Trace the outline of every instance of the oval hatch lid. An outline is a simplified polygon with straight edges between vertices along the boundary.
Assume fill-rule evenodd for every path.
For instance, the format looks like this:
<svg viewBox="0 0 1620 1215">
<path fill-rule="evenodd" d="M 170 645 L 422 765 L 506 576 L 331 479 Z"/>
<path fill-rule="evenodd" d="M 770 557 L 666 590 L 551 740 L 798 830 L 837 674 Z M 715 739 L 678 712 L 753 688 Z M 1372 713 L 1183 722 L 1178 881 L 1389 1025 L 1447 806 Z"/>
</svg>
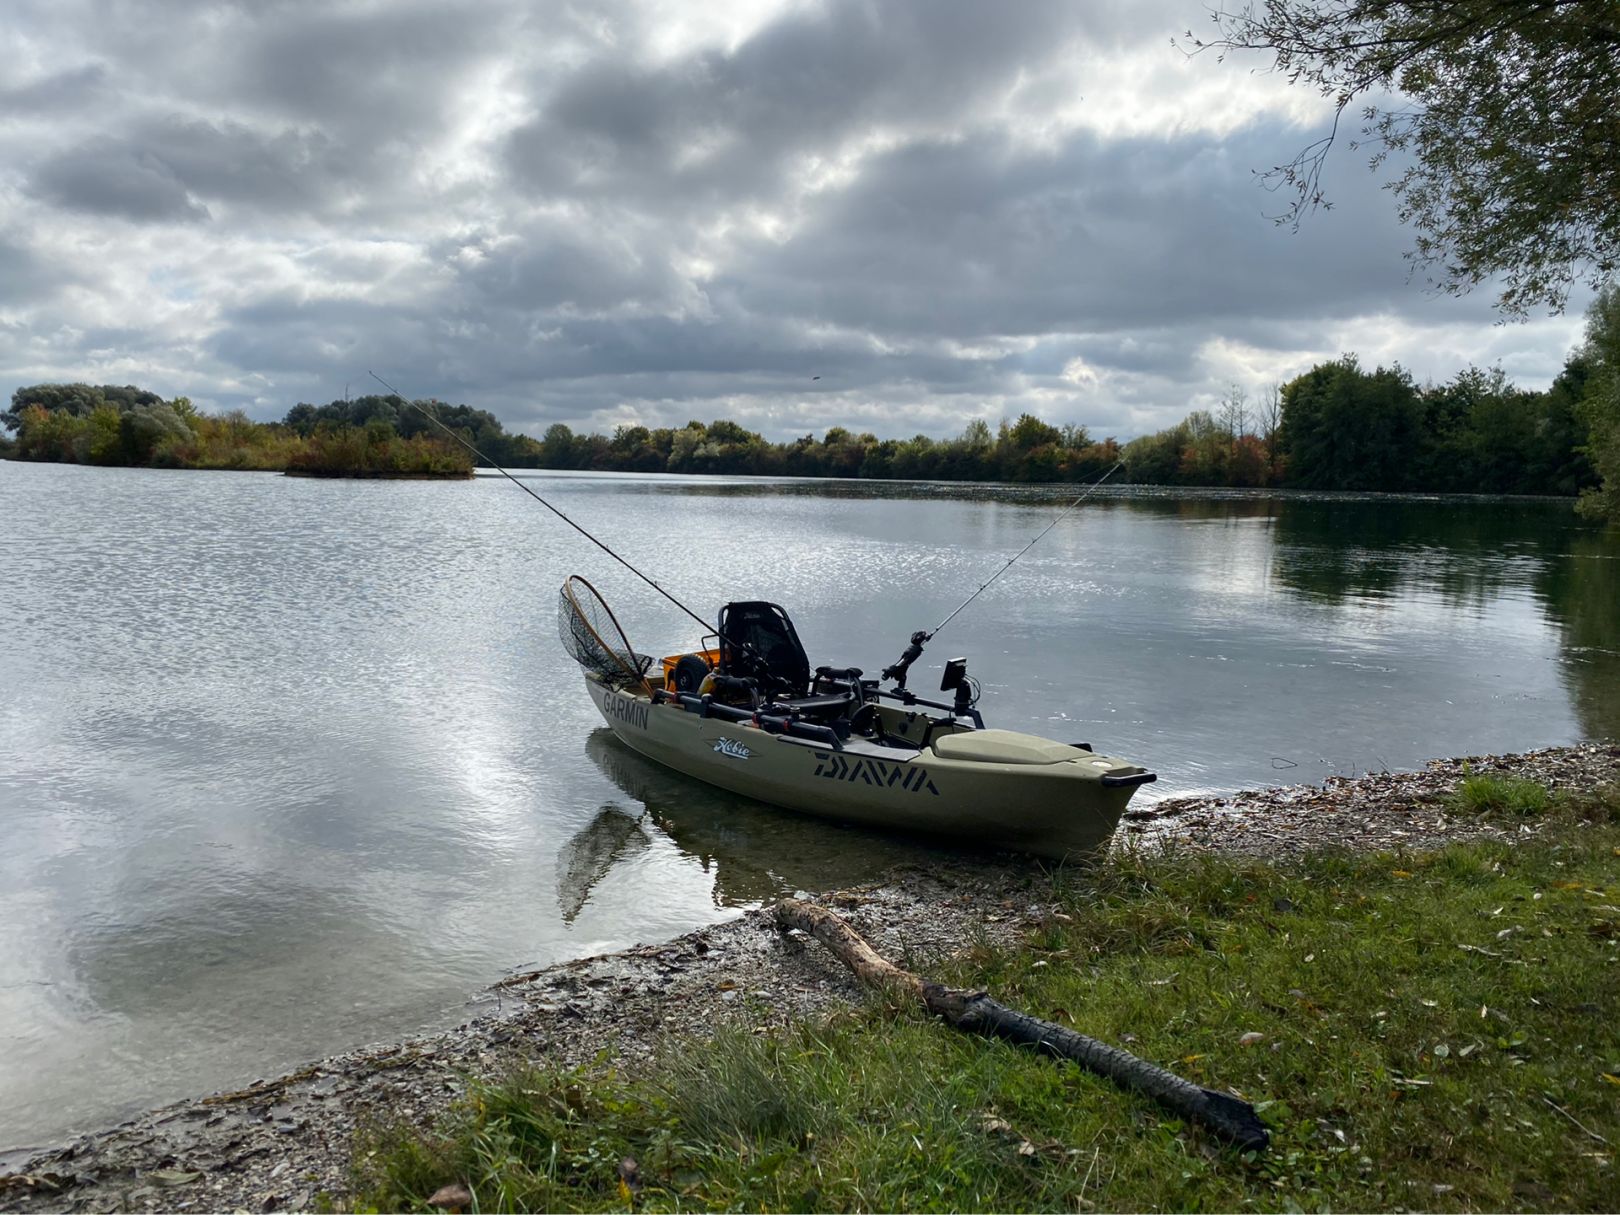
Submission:
<svg viewBox="0 0 1620 1215">
<path fill-rule="evenodd" d="M 1045 765 L 1086 758 L 1087 754 L 1076 747 L 1025 733 L 996 729 L 985 729 L 946 734 L 935 739 L 931 747 L 940 757 L 955 760 L 1032 765 Z"/>
</svg>

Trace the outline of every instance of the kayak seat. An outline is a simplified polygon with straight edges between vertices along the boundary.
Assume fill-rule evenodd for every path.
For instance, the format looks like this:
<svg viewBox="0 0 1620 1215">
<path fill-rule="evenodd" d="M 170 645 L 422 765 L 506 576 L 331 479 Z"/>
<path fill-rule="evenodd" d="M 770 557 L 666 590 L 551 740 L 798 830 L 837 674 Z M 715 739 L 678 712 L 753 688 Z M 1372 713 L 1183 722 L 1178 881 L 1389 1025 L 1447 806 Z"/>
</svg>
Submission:
<svg viewBox="0 0 1620 1215">
<path fill-rule="evenodd" d="M 810 667 L 803 647 L 785 610 L 776 604 L 759 601 L 730 602 L 721 609 L 718 628 L 720 655 L 719 671 L 724 674 L 756 680 L 768 697 L 804 697 L 810 689 Z"/>
</svg>

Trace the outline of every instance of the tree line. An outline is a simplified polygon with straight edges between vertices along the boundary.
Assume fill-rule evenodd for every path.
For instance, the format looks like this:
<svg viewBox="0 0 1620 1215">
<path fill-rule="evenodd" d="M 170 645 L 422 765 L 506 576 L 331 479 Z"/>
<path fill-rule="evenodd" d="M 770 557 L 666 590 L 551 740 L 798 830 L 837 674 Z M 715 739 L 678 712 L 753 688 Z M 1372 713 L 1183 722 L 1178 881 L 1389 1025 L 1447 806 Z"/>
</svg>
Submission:
<svg viewBox="0 0 1620 1215">
<path fill-rule="evenodd" d="M 1499 370 L 1467 369 L 1445 384 L 1420 385 L 1400 366 L 1364 369 L 1354 354 L 1323 363 L 1254 400 L 1234 387 L 1215 411 L 1197 410 L 1171 428 L 1127 442 L 1093 438 L 1083 425 L 1056 426 L 1028 413 L 995 428 L 976 418 L 955 438 L 883 438 L 838 427 L 776 443 L 727 419 L 676 427 L 619 426 L 612 435 L 579 432 L 556 422 L 540 438 L 508 432 L 493 414 L 472 407 L 373 395 L 316 405 L 299 403 L 278 423 L 255 423 L 239 412 L 205 415 L 183 397 L 170 401 L 132 386 L 37 385 L 17 390 L 0 421 L 17 433 L 7 454 L 21 459 L 199 468 L 275 468 L 306 472 L 453 475 L 471 470 L 472 458 L 423 415 L 427 410 L 498 464 L 517 468 L 1011 482 L 1089 482 L 1122 463 L 1121 481 L 1163 485 L 1580 495 L 1582 510 L 1596 517 L 1620 518 L 1620 288 L 1601 292 L 1589 314 L 1586 338 L 1545 391 L 1519 389 Z"/>
<path fill-rule="evenodd" d="M 1589 428 L 1580 408 L 1590 372 L 1584 360 L 1573 360 L 1547 391 L 1517 389 L 1499 369 L 1468 368 L 1446 384 L 1419 386 L 1400 366 L 1364 369 L 1355 355 L 1345 355 L 1272 389 L 1258 402 L 1233 388 L 1216 411 L 1196 411 L 1169 429 L 1131 441 L 1124 449 L 1132 479 L 1153 484 L 1288 487 L 1327 490 L 1573 495 L 1598 483 L 1588 452 Z"/>
<path fill-rule="evenodd" d="M 1588 314 L 1585 338 L 1546 391 L 1518 389 L 1499 369 L 1468 368 L 1446 384 L 1420 386 L 1399 366 L 1364 369 L 1354 354 L 1321 364 L 1252 402 L 1239 389 L 1229 392 L 1217 411 L 1197 411 L 1172 428 L 1131 441 L 1124 450 L 1131 480 L 1157 484 L 1256 486 L 1274 485 L 1310 489 L 1397 492 L 1404 491 L 1579 495 L 1583 514 L 1620 520 L 1620 286 L 1600 291 Z"/>
<path fill-rule="evenodd" d="M 258 423 L 239 410 L 211 414 L 199 411 L 186 396 L 168 400 L 136 386 L 73 384 L 37 384 L 14 391 L 9 409 L 0 413 L 0 424 L 15 432 L 14 438 L 0 441 L 0 454 L 14 459 L 112 466 L 203 469 L 271 470 L 314 475 L 355 476 L 468 476 L 474 463 L 467 451 L 441 437 L 398 428 L 391 417 L 357 415 L 353 421 L 326 417 L 306 425 L 307 406 L 296 406 L 283 423 Z"/>
</svg>

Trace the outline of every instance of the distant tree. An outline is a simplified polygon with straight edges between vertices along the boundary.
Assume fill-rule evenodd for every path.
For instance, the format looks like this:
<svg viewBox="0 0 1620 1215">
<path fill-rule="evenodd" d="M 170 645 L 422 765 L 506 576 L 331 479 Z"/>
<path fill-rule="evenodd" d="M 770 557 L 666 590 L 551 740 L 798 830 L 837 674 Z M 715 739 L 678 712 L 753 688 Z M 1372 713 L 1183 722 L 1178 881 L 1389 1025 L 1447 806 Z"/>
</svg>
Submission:
<svg viewBox="0 0 1620 1215">
<path fill-rule="evenodd" d="M 1228 463 L 1226 484 L 1242 487 L 1263 487 L 1271 482 L 1270 460 L 1265 444 L 1256 435 L 1244 434 L 1233 442 Z"/>
<path fill-rule="evenodd" d="M 1180 478 L 1184 483 L 1199 485 L 1218 485 L 1227 483 L 1232 441 L 1231 435 L 1209 411 L 1195 409 L 1185 420 L 1186 440 L 1181 453 Z"/>
<path fill-rule="evenodd" d="M 838 477 L 857 477 L 865 460 L 865 445 L 844 427 L 834 426 L 825 431 L 822 443 L 821 462 L 824 475 Z"/>
<path fill-rule="evenodd" d="M 639 425 L 634 426 L 622 424 L 615 428 L 612 444 L 615 451 L 633 453 L 650 439 L 650 432 L 647 427 Z"/>
<path fill-rule="evenodd" d="M 131 385 L 117 386 L 107 385 L 97 386 L 76 382 L 72 383 L 45 383 L 18 388 L 12 395 L 10 408 L 0 414 L 0 423 L 10 429 L 19 429 L 22 412 L 30 406 L 36 406 L 48 412 L 61 412 L 76 417 L 87 417 L 98 407 L 109 406 L 120 412 L 134 407 L 161 405 L 164 399 L 157 394 Z"/>
<path fill-rule="evenodd" d="M 1275 384 L 1267 389 L 1259 404 L 1258 424 L 1260 431 L 1260 438 L 1264 446 L 1268 468 L 1268 480 L 1275 480 L 1280 472 L 1279 436 L 1282 420 L 1281 385 Z"/>
<path fill-rule="evenodd" d="M 459 433 L 463 438 L 479 447 L 494 443 L 505 436 L 503 425 L 492 413 L 462 404 L 453 405 L 435 400 L 408 402 L 396 397 L 392 399 L 396 412 L 393 420 L 396 429 L 402 436 L 409 437 L 419 434 L 444 434 L 426 414 L 430 414 L 440 423 Z"/>
<path fill-rule="evenodd" d="M 1246 392 L 1238 384 L 1231 384 L 1221 402 L 1218 415 L 1221 427 L 1230 440 L 1235 441 L 1248 433 L 1249 419 L 1249 406 Z"/>
<path fill-rule="evenodd" d="M 1182 483 L 1182 454 L 1192 438 L 1188 422 L 1184 421 L 1163 431 L 1137 438 L 1126 444 L 1122 452 L 1126 465 L 1125 474 L 1131 482 L 1144 484 L 1174 485 Z"/>
<path fill-rule="evenodd" d="M 979 452 L 986 451 L 994 445 L 994 437 L 988 425 L 983 419 L 975 418 L 967 424 L 959 440 L 966 449 Z"/>
<path fill-rule="evenodd" d="M 1088 430 L 1083 424 L 1064 424 L 1061 430 L 1061 442 L 1064 447 L 1074 451 L 1081 451 L 1091 446 L 1092 442 Z"/>
<path fill-rule="evenodd" d="M 83 433 L 75 440 L 74 455 L 77 462 L 101 465 L 116 465 L 122 463 L 124 454 L 122 438 L 121 414 L 114 406 L 104 405 L 96 409 L 86 418 Z"/>
<path fill-rule="evenodd" d="M 863 445 L 863 457 L 859 472 L 860 477 L 871 479 L 887 479 L 904 475 L 894 470 L 894 460 L 900 448 L 899 442 L 895 440 L 878 440 Z"/>
<path fill-rule="evenodd" d="M 746 444 L 757 437 L 739 424 L 729 420 L 717 420 L 710 423 L 707 429 L 708 439 L 720 443 Z"/>
<path fill-rule="evenodd" d="M 1538 427 L 1536 449 L 1532 460 L 1531 479 L 1538 493 L 1573 495 L 1600 483 L 1588 454 L 1589 429 L 1581 408 L 1591 368 L 1578 348 L 1567 360 L 1564 368 L 1544 395 L 1542 420 Z"/>
<path fill-rule="evenodd" d="M 1590 431 L 1585 450 L 1602 484 L 1583 493 L 1578 507 L 1589 517 L 1620 521 L 1620 287 L 1611 286 L 1600 293 L 1588 312 L 1586 338 L 1581 354 L 1588 371 L 1579 409 Z"/>
<path fill-rule="evenodd" d="M 17 457 L 25 460 L 47 462 L 76 462 L 78 458 L 77 448 L 86 428 L 86 420 L 90 415 L 80 416 L 65 409 L 49 409 L 39 403 L 29 403 L 18 409 L 17 435 L 15 450 Z"/>
<path fill-rule="evenodd" d="M 673 434 L 667 466 L 669 472 L 688 472 L 695 471 L 694 464 L 697 452 L 706 439 L 706 428 L 700 423 L 691 423 Z"/>
<path fill-rule="evenodd" d="M 1415 460 L 1423 435 L 1423 407 L 1409 375 L 1398 366 L 1366 373 L 1352 354 L 1319 366 L 1284 386 L 1282 393 L 1283 419 L 1281 438 L 1290 463 L 1290 482 L 1306 488 L 1391 491 L 1411 488 L 1415 481 Z"/>
<path fill-rule="evenodd" d="M 821 446 L 812 434 L 806 434 L 795 439 L 785 445 L 782 455 L 782 470 L 786 475 L 799 476 L 821 476 Z"/>
<path fill-rule="evenodd" d="M 1024 453 L 1049 444 L 1063 444 L 1065 436 L 1061 430 L 1026 412 L 1022 414 L 1012 426 L 1009 435 L 1012 451 Z"/>
<path fill-rule="evenodd" d="M 896 443 L 890 455 L 890 476 L 901 479 L 930 479 L 937 475 L 941 447 L 928 436 L 920 433 L 903 442 Z"/>
<path fill-rule="evenodd" d="M 284 423 L 289 429 L 302 436 L 311 434 L 319 418 L 317 408 L 311 404 L 299 402 L 292 407 L 285 416 Z"/>
<path fill-rule="evenodd" d="M 166 441 L 177 443 L 190 441 L 195 437 L 191 427 L 168 405 L 161 402 L 155 405 L 134 408 L 121 413 L 119 420 L 119 437 L 123 449 L 124 463 L 142 465 L 149 463 L 157 449 Z"/>
<path fill-rule="evenodd" d="M 542 467 L 553 469 L 564 469 L 574 467 L 574 434 L 568 425 L 558 422 L 549 426 L 544 433 L 540 446 L 540 461 Z"/>
<path fill-rule="evenodd" d="M 384 422 L 397 434 L 401 414 L 406 408 L 403 398 L 393 395 L 370 394 L 341 402 L 333 401 L 330 407 L 336 414 L 338 420 L 350 426 L 364 428 L 374 421 Z M 431 426 L 428 422 L 423 421 L 420 425 Z"/>
<path fill-rule="evenodd" d="M 104 385 L 99 389 L 106 403 L 122 412 L 133 409 L 160 405 L 166 402 L 156 393 L 129 385 L 118 386 Z M 189 406 L 189 398 L 181 398 Z"/>
<path fill-rule="evenodd" d="M 1399 173 L 1387 185 L 1398 198 L 1400 215 L 1417 233 L 1412 255 L 1449 292 L 1462 293 L 1497 275 L 1505 282 L 1500 305 L 1514 315 L 1542 303 L 1561 310 L 1572 284 L 1608 282 L 1620 257 L 1620 6 L 1610 0 L 1266 0 L 1212 13 L 1218 34 L 1207 41 L 1187 33 L 1194 51 L 1262 51 L 1289 81 L 1315 90 L 1335 106 L 1330 131 L 1268 174 L 1271 184 L 1294 195 L 1285 220 L 1325 202 L 1320 174 L 1349 108 L 1359 104 L 1360 138 L 1350 146 L 1370 146 L 1375 169 L 1393 157 Z"/>
<path fill-rule="evenodd" d="M 1444 386 L 1429 386 L 1422 394 L 1422 445 L 1411 455 L 1417 465 L 1413 484 L 1447 493 L 1478 489 L 1478 446 L 1472 425 L 1478 400 L 1489 390 L 1487 373 L 1470 367 Z"/>
<path fill-rule="evenodd" d="M 1542 411 L 1542 394 L 1526 392 L 1513 386 L 1500 367 L 1485 371 L 1471 367 L 1458 378 L 1473 380 L 1471 409 L 1467 420 L 1474 471 L 1473 484 L 1461 487 L 1477 492 L 1510 493 L 1532 492 L 1536 487 L 1528 480 L 1528 466 L 1535 447 Z"/>
</svg>

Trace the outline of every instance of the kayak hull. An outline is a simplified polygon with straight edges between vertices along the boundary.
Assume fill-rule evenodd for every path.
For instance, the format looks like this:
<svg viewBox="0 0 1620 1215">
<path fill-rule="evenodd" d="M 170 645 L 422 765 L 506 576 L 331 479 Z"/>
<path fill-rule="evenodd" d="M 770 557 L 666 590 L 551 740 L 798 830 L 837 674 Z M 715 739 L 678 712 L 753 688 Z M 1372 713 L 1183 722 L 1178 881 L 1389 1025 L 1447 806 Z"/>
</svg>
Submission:
<svg viewBox="0 0 1620 1215">
<path fill-rule="evenodd" d="M 1026 735 L 990 730 L 952 736 L 915 750 L 852 739 L 841 748 L 695 712 L 667 700 L 660 704 L 640 689 L 618 690 L 587 672 L 586 687 L 608 727 L 630 748 L 678 772 L 769 804 L 838 821 L 926 835 L 1061 860 L 1095 854 L 1107 845 L 1136 787 L 1154 777 L 1128 762 Z"/>
</svg>

